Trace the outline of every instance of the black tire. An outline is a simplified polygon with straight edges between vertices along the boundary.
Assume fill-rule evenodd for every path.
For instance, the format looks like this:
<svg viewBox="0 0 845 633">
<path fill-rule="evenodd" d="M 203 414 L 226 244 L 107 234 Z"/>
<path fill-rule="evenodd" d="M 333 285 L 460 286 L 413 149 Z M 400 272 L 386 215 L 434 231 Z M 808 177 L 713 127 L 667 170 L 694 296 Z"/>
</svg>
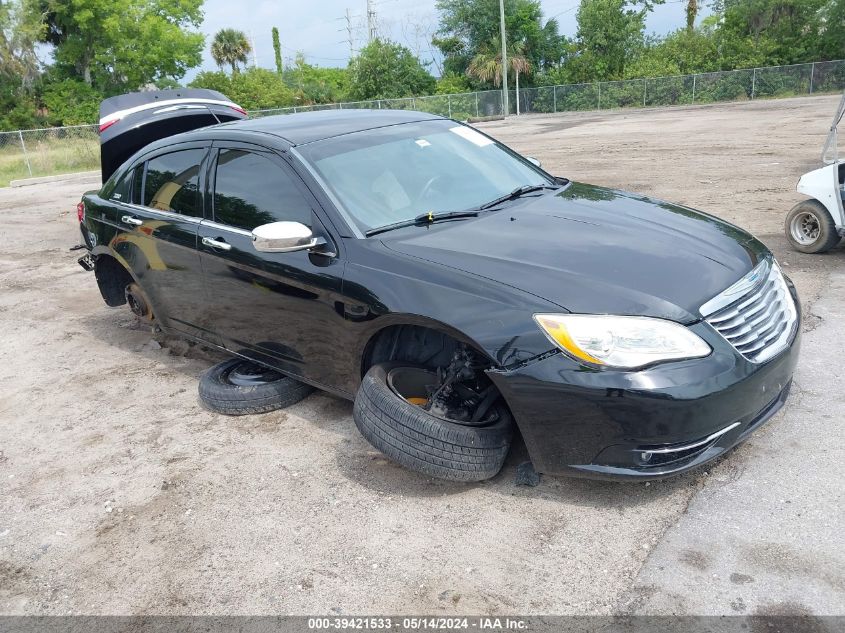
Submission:
<svg viewBox="0 0 845 633">
<path fill-rule="evenodd" d="M 243 415 L 264 413 L 283 408 L 299 402 L 313 391 L 313 387 L 276 372 L 269 372 L 265 375 L 266 381 L 257 381 L 253 384 L 233 383 L 232 374 L 250 363 L 238 357 L 220 363 L 212 367 L 202 375 L 198 388 L 200 401 L 208 410 L 227 415 Z"/>
<path fill-rule="evenodd" d="M 433 415 L 396 394 L 387 384 L 387 373 L 394 367 L 407 366 L 407 363 L 384 363 L 372 367 L 365 376 L 355 399 L 353 417 L 360 432 L 372 445 L 394 461 L 407 468 L 430 476 L 448 480 L 469 482 L 489 479 L 500 471 L 509 450 L 513 433 L 513 418 L 501 398 L 493 405 L 499 419 L 488 426 L 465 426 Z"/>
<path fill-rule="evenodd" d="M 823 253 L 836 246 L 840 239 L 833 219 L 827 209 L 818 200 L 805 200 L 791 209 L 785 220 L 785 234 L 792 248 L 800 252 L 811 254 Z"/>
</svg>

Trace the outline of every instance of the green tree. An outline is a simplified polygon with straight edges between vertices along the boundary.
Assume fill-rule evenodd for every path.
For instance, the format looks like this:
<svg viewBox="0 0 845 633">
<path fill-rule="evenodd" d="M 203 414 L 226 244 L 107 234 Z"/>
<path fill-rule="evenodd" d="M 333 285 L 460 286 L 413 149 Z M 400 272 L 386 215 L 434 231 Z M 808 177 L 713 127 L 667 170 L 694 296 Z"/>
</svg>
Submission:
<svg viewBox="0 0 845 633">
<path fill-rule="evenodd" d="M 498 0 L 438 0 L 436 5 L 440 15 L 439 30 L 432 43 L 444 54 L 444 71 L 456 74 L 464 74 L 473 58 L 480 53 L 488 52 L 493 38 L 500 37 L 500 12 Z M 506 30 L 509 40 L 524 43 L 525 49 L 524 55 L 535 68 L 550 68 L 560 63 L 565 53 L 566 40 L 558 34 L 558 22 L 552 18 L 544 23 L 539 0 L 505 0 L 505 16 Z"/>
<path fill-rule="evenodd" d="M 754 66 L 788 64 L 812 61 L 825 53 L 832 53 L 834 58 L 841 58 L 845 39 L 845 26 L 842 22 L 842 0 L 724 0 L 720 21 L 714 35 L 724 69 Z M 828 24 L 826 9 L 839 7 L 840 24 Z M 834 45 L 827 48 L 830 41 Z"/>
<path fill-rule="evenodd" d="M 48 84 L 43 91 L 42 99 L 46 108 L 49 122 L 54 125 L 78 125 L 89 124 L 98 120 L 99 104 L 103 96 L 84 82 L 76 79 L 65 79 L 61 81 Z"/>
<path fill-rule="evenodd" d="M 577 12 L 576 54 L 570 62 L 571 77 L 575 81 L 614 80 L 623 78 L 626 64 L 642 44 L 645 25 L 645 17 L 651 5 L 630 5 L 627 0 L 582 0 Z"/>
<path fill-rule="evenodd" d="M 467 80 L 467 76 L 448 73 L 443 75 L 440 79 L 437 80 L 436 89 L 436 94 L 452 94 L 470 92 L 471 88 Z"/>
<path fill-rule="evenodd" d="M 346 98 L 348 86 L 348 69 L 319 67 L 307 63 L 303 54 L 297 53 L 293 67 L 285 71 L 284 76 L 285 82 L 293 91 L 297 98 L 297 103 L 302 104 L 329 103 L 340 101 Z"/>
<path fill-rule="evenodd" d="M 689 31 L 685 29 L 680 29 L 668 35 L 663 39 L 649 40 L 626 64 L 624 74 L 625 78 L 660 77 L 718 71 L 720 67 L 718 52 L 712 33 L 700 30 Z"/>
<path fill-rule="evenodd" d="M 814 40 L 816 47 L 816 59 L 831 60 L 841 58 L 845 49 L 845 0 L 832 0 L 823 7 L 819 15 L 822 28 Z"/>
<path fill-rule="evenodd" d="M 60 78 L 79 79 L 105 95 L 135 90 L 147 84 L 167 78 L 178 79 L 189 69 L 200 64 L 205 36 L 190 29 L 198 27 L 202 21 L 201 0 L 41 0 L 45 26 L 44 41 L 54 45 L 55 71 Z"/>
<path fill-rule="evenodd" d="M 492 83 L 495 87 L 500 87 L 502 83 L 502 68 L 501 39 L 494 37 L 488 45 L 473 57 L 467 69 L 467 75 L 487 84 Z M 516 78 L 517 83 L 519 75 L 527 75 L 531 73 L 532 69 L 531 63 L 525 55 L 525 45 L 521 43 L 517 44 L 510 43 L 507 49 L 507 57 L 508 77 Z"/>
<path fill-rule="evenodd" d="M 436 81 L 419 60 L 409 49 L 396 43 L 380 39 L 375 39 L 362 49 L 359 55 L 351 60 L 349 66 L 349 98 L 359 100 L 406 97 L 433 93 Z"/>
<path fill-rule="evenodd" d="M 696 18 L 700 9 L 699 0 L 688 0 L 685 8 L 686 18 L 686 27 L 688 32 L 692 32 L 694 28 Z"/>
<path fill-rule="evenodd" d="M 232 70 L 233 76 L 239 72 L 239 63 L 246 65 L 248 60 L 248 56 L 252 49 L 248 39 L 245 33 L 235 29 L 225 28 L 216 33 L 212 42 L 210 51 L 212 57 L 217 65 L 222 69 L 224 65 L 230 65 Z"/>
<path fill-rule="evenodd" d="M 283 67 L 280 41 L 278 28 L 274 26 L 272 29 L 272 40 L 274 52 L 274 58 L 277 72 L 281 77 L 283 74 Z"/>
<path fill-rule="evenodd" d="M 19 84 L 20 88 L 30 89 L 38 75 L 39 64 L 35 49 L 37 42 L 43 37 L 44 27 L 38 7 L 32 0 L 14 0 L 10 2 L 0 2 L 0 73 L 6 80 Z"/>
<path fill-rule="evenodd" d="M 222 71 L 202 72 L 189 84 L 191 88 L 205 88 L 220 91 L 242 107 L 249 110 L 280 108 L 295 105 L 296 101 L 294 93 L 282 80 L 276 72 L 267 69 L 257 68 L 249 68 L 243 71 L 230 75 Z"/>
</svg>

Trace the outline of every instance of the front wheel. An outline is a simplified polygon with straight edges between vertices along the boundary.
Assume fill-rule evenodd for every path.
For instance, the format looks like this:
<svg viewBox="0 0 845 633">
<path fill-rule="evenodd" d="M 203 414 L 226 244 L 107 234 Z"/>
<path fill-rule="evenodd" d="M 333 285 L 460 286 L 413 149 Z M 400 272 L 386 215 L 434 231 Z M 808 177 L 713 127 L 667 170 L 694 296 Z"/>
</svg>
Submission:
<svg viewBox="0 0 845 633">
<path fill-rule="evenodd" d="M 396 387 L 400 381 L 399 372 L 429 373 L 417 368 L 411 368 L 402 363 L 384 363 L 372 367 L 365 376 L 356 397 L 353 412 L 354 421 L 360 432 L 372 445 L 394 461 L 407 468 L 437 478 L 466 482 L 481 481 L 495 476 L 501 469 L 509 450 L 513 433 L 513 418 L 501 398 L 493 402 L 482 420 L 475 422 L 457 422 L 433 414 L 419 406 L 425 399 L 422 393 L 400 394 Z M 415 382 L 412 376 L 408 384 Z"/>
<path fill-rule="evenodd" d="M 840 239 L 833 219 L 825 207 L 819 202 L 815 200 L 805 200 L 791 209 L 787 216 L 785 223 L 785 234 L 792 247 L 798 251 L 810 254 L 822 253 L 836 246 Z"/>
</svg>

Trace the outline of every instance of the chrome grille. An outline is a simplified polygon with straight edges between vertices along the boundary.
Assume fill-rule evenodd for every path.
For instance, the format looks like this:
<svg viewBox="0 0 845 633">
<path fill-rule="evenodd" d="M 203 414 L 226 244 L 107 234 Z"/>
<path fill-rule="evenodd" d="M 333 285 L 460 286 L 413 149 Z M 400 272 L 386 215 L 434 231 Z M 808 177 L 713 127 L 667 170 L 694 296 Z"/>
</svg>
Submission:
<svg viewBox="0 0 845 633">
<path fill-rule="evenodd" d="M 755 363 L 762 363 L 787 348 L 797 323 L 796 307 L 779 267 L 773 260 L 764 260 L 744 277 L 701 307 L 701 313 L 707 322 L 729 342 L 746 358 Z"/>
</svg>

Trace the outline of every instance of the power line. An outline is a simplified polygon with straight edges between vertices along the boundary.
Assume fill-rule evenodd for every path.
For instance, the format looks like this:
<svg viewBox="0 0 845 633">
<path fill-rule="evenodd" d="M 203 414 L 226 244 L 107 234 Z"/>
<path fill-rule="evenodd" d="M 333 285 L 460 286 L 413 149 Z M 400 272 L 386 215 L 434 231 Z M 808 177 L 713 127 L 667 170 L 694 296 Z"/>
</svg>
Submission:
<svg viewBox="0 0 845 633">
<path fill-rule="evenodd" d="M 349 58 L 335 58 L 323 57 L 307 53 L 304 51 L 292 48 L 284 45 L 280 45 L 282 49 L 290 52 L 296 54 L 300 54 L 304 57 L 317 60 L 330 61 L 336 61 L 347 62 Z"/>
<path fill-rule="evenodd" d="M 580 1 L 579 3 L 572 6 L 551 16 L 546 20 L 549 20 L 554 19 L 559 16 L 570 12 L 576 10 L 580 5 Z"/>
</svg>

